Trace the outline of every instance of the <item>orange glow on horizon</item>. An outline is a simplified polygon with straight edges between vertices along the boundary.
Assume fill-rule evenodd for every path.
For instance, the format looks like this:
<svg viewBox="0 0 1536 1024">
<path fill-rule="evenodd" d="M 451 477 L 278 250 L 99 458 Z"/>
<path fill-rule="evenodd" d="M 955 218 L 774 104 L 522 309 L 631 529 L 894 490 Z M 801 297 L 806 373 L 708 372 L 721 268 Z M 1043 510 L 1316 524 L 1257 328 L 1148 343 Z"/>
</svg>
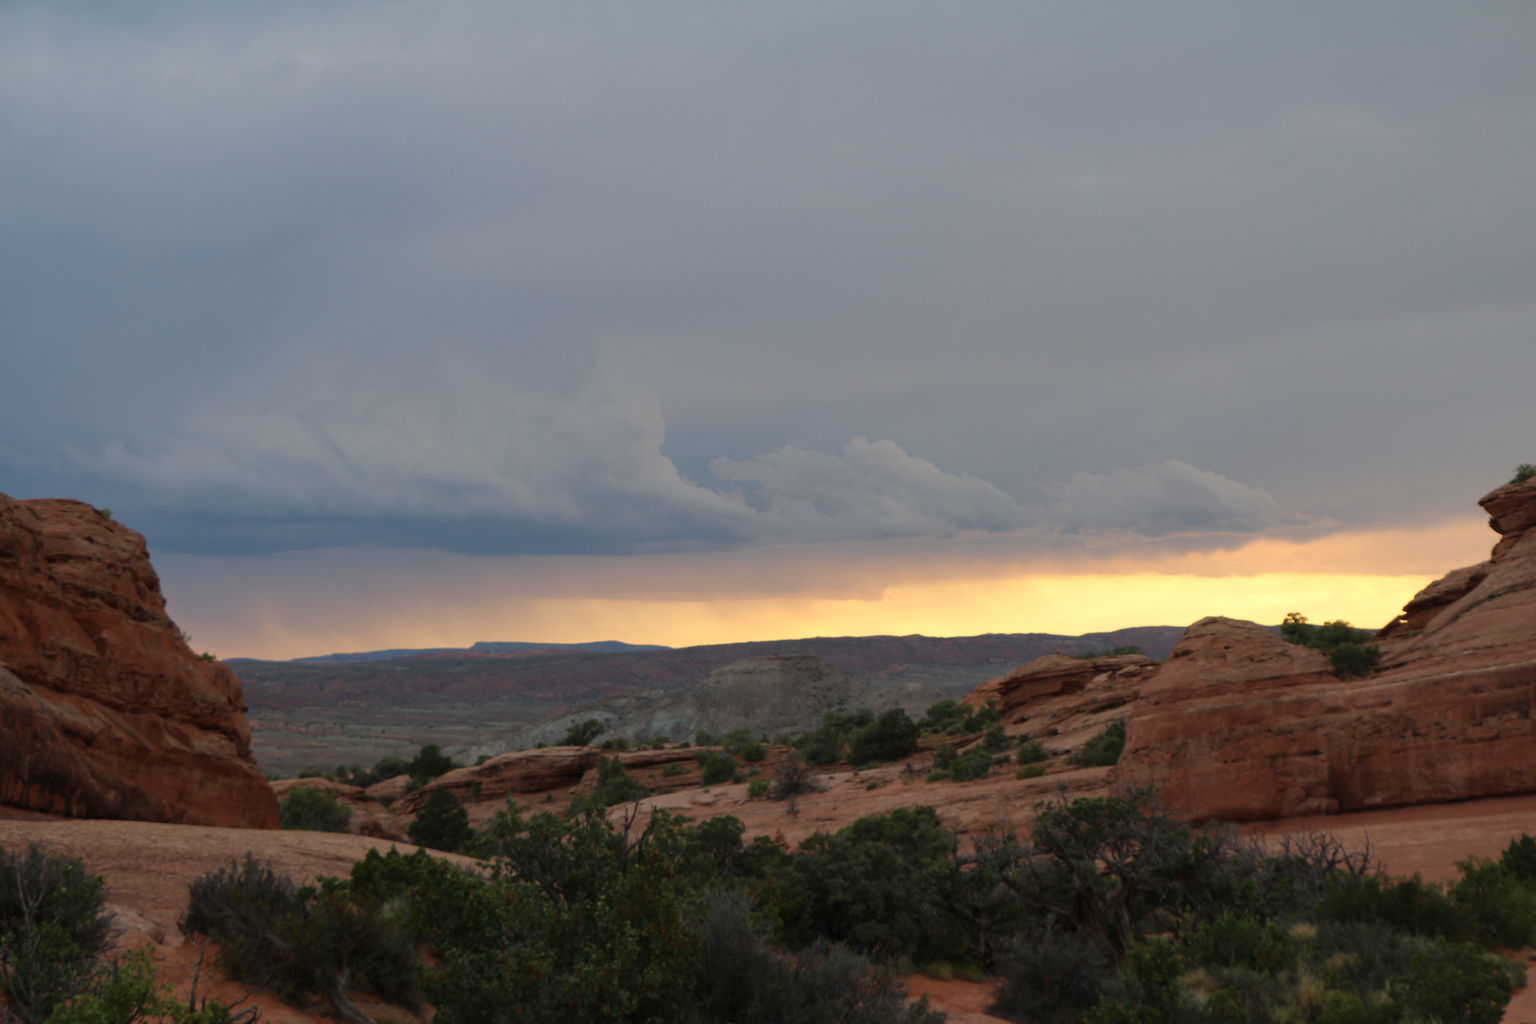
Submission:
<svg viewBox="0 0 1536 1024">
<path fill-rule="evenodd" d="M 260 565 L 221 559 L 203 583 L 206 595 L 171 609 L 204 646 L 220 654 L 279 658 L 386 648 L 464 647 L 483 639 L 560 643 L 615 639 L 672 646 L 818 636 L 920 633 L 935 636 L 1030 632 L 1076 634 L 1145 625 L 1184 625 L 1211 614 L 1277 624 L 1288 611 L 1300 611 L 1315 621 L 1340 618 L 1370 629 L 1388 622 L 1419 589 L 1448 570 L 1485 558 L 1491 539 L 1485 526 L 1467 519 L 1423 528 L 1332 535 L 1308 541 L 1259 539 L 1231 550 L 1177 553 L 1124 550 L 1068 558 L 1049 555 L 990 560 L 960 546 L 876 549 L 878 555 L 830 546 L 594 559 L 498 560 L 427 554 L 277 560 Z"/>
</svg>

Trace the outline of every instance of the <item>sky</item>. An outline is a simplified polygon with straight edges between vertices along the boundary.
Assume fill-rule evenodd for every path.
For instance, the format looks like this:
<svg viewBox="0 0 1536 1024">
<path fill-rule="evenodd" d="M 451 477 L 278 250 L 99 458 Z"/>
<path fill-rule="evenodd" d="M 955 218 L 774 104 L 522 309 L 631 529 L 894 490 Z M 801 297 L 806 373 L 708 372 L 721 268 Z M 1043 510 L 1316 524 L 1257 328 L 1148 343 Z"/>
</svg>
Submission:
<svg viewBox="0 0 1536 1024">
<path fill-rule="evenodd" d="M 871 633 L 1082 632 L 1230 614 L 1274 623 L 1288 611 L 1379 626 L 1432 577 L 1485 557 L 1494 539 L 1474 502 L 1527 460 L 1536 368 L 1535 5 L 1511 2 L 1298 4 L 789 0 L 771 4 L 317 0 L 56 3 L 10 0 L 0 23 L 0 492 L 82 498 L 145 534 L 177 622 L 219 656 L 291 657 L 332 651 L 509 640 L 687 643 Z"/>
</svg>

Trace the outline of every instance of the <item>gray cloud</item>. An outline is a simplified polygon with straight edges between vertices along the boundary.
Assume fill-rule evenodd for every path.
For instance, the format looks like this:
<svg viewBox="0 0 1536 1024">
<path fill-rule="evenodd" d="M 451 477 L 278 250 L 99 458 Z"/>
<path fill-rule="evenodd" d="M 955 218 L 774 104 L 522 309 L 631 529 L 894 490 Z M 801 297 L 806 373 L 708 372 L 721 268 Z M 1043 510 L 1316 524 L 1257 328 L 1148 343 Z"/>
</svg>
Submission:
<svg viewBox="0 0 1536 1024">
<path fill-rule="evenodd" d="M 142 521 L 158 549 L 257 550 L 364 540 L 475 550 L 622 550 L 1044 527 L 1287 530 L 1304 514 L 1364 526 L 1454 513 L 1529 453 L 1528 388 L 1536 373 L 1536 229 L 1531 6 L 1464 11 L 1368 2 L 1330 10 L 1040 4 L 973 7 L 958 16 L 915 3 L 790 2 L 747 8 L 677 2 L 637 8 L 550 3 L 393 5 L 332 0 L 315 4 L 8 4 L 0 9 L 0 140 L 8 158 L 0 211 L 0 490 L 80 495 Z"/>
<path fill-rule="evenodd" d="M 1047 488 L 1053 500 L 1049 510 L 1051 520 L 1067 527 L 1088 530 L 1128 530 L 1149 536 L 1189 531 L 1223 531 L 1253 533 L 1320 525 L 1315 519 L 1286 511 L 1266 492 L 1174 459 L 1159 464 L 1116 470 L 1106 474 L 1079 473 L 1070 480 Z"/>
</svg>

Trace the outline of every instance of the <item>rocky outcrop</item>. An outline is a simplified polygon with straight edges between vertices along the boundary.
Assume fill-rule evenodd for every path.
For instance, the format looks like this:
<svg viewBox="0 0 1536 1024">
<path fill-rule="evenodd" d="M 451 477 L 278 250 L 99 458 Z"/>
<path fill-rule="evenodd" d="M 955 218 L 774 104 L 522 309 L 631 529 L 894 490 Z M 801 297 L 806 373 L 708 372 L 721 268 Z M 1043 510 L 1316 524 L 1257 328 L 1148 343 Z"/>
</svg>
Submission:
<svg viewBox="0 0 1536 1024">
<path fill-rule="evenodd" d="M 226 666 L 196 656 L 169 616 L 143 538 L 85 503 L 63 500 L 16 501 L 0 494 L 0 804 L 63 816 L 276 828 L 276 799 L 253 763 L 240 683 Z"/>
<path fill-rule="evenodd" d="M 1338 680 L 1323 656 L 1288 644 L 1270 629 L 1226 619 L 1205 619 L 1191 627 L 1166 664 L 1145 684 L 1130 719 L 1127 746 L 1118 770 L 1119 785 L 1153 784 L 1169 809 L 1191 820 L 1253 820 L 1536 792 L 1536 529 L 1535 480 L 1499 488 L 1481 500 L 1501 538 L 1488 562 L 1449 574 L 1409 601 L 1403 616 L 1379 635 L 1383 654 L 1378 673 L 1362 680 Z"/>
<path fill-rule="evenodd" d="M 963 703 L 978 709 L 995 700 L 1006 724 L 1021 721 L 1037 711 L 1041 699 L 1081 693 L 1093 685 L 1122 684 L 1121 692 L 1129 696 L 1119 703 L 1127 703 L 1136 693 L 1135 685 L 1151 672 L 1156 662 L 1144 655 L 1133 654 L 1094 658 L 1050 655 L 1038 658 L 1002 676 L 984 683 L 964 699 Z"/>
</svg>

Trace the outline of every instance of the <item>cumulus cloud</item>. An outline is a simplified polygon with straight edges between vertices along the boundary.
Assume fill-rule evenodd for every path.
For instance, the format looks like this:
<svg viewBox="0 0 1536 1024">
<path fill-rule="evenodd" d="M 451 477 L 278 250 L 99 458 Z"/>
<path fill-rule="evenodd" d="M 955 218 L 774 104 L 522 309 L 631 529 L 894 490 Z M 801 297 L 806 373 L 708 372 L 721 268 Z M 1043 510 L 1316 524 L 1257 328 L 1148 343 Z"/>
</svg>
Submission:
<svg viewBox="0 0 1536 1024">
<path fill-rule="evenodd" d="M 1127 530 L 1155 537 L 1187 531 L 1213 531 L 1253 533 L 1318 524 L 1313 518 L 1288 512 L 1266 492 L 1172 458 L 1162 463 L 1117 470 L 1104 474 L 1080 473 L 1063 483 L 1051 484 L 1047 489 L 1052 501 L 1047 512 L 1050 520 L 1066 527 L 1084 530 Z"/>
</svg>

